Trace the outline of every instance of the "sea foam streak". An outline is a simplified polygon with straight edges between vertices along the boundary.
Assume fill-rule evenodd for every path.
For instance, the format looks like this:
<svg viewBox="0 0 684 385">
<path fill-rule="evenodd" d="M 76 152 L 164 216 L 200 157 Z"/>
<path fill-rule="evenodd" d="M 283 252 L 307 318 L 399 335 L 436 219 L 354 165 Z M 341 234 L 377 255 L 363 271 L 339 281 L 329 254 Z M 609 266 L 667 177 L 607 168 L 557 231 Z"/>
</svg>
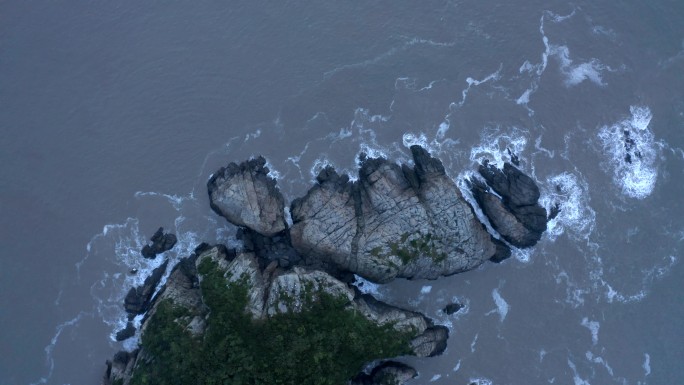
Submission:
<svg viewBox="0 0 684 385">
<path fill-rule="evenodd" d="M 658 173 L 656 162 L 659 147 L 661 143 L 656 142 L 653 134 L 648 127 L 652 118 L 651 110 L 645 106 L 630 106 L 631 116 L 611 125 L 607 125 L 600 128 L 597 134 L 605 153 L 608 157 L 608 163 L 612 169 L 614 183 L 619 186 L 623 194 L 632 198 L 642 199 L 650 195 L 654 188 Z"/>
</svg>

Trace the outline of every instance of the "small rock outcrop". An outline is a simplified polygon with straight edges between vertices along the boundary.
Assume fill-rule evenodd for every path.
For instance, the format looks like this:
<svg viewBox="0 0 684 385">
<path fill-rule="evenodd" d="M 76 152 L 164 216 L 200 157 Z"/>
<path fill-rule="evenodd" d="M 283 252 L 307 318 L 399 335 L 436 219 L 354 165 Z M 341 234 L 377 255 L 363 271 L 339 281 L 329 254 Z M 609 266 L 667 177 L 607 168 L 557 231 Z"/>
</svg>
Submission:
<svg viewBox="0 0 684 385">
<path fill-rule="evenodd" d="M 284 211 L 284 200 L 276 185 L 276 181 L 268 175 L 270 170 L 265 166 L 266 161 L 262 156 L 239 164 L 232 163 L 214 173 L 207 183 L 211 207 L 218 215 L 222 216 L 235 225 L 249 228 L 264 236 L 273 236 L 287 228 Z"/>
<path fill-rule="evenodd" d="M 486 162 L 479 166 L 478 171 L 487 183 L 476 180 L 472 181 L 472 191 L 474 197 L 494 229 L 508 242 L 515 247 L 524 248 L 533 246 L 541 239 L 542 233 L 546 230 L 547 218 L 546 210 L 538 202 L 540 195 L 539 189 L 533 179 L 509 163 L 505 163 L 502 170 Z"/>
<path fill-rule="evenodd" d="M 127 312 L 132 315 L 136 315 L 145 313 L 149 307 L 154 293 L 168 265 L 168 259 L 163 264 L 153 270 L 152 274 L 145 279 L 143 285 L 130 289 L 124 300 L 124 307 Z"/>
<path fill-rule="evenodd" d="M 413 368 L 405 364 L 393 361 L 385 361 L 371 370 L 370 374 L 362 373 L 356 376 L 350 383 L 350 385 L 385 385 L 389 384 L 396 385 L 402 385 L 414 378 L 418 375 L 417 371 Z"/>
<path fill-rule="evenodd" d="M 450 303 L 443 308 L 442 310 L 445 314 L 450 315 L 451 315 L 457 312 L 463 308 L 463 305 L 459 303 L 455 302 L 451 303 Z"/>
<path fill-rule="evenodd" d="M 384 159 L 362 159 L 358 181 L 353 182 L 345 175 L 339 175 L 329 166 L 317 176 L 318 183 L 308 191 L 305 197 L 294 200 L 291 205 L 292 220 L 291 237 L 293 247 L 313 266 L 320 266 L 328 271 L 339 269 L 353 272 L 375 282 L 388 282 L 396 277 L 433 279 L 471 269 L 493 256 L 496 250 L 494 244 L 455 184 L 446 173 L 441 162 L 419 146 L 411 146 L 415 167 L 402 166 Z"/>
<path fill-rule="evenodd" d="M 157 255 L 169 250 L 173 248 L 177 242 L 177 238 L 174 234 L 168 233 L 164 233 L 163 227 L 160 227 L 154 234 L 150 239 L 152 243 L 144 246 L 141 250 L 142 256 L 149 259 L 154 259 Z"/>
</svg>

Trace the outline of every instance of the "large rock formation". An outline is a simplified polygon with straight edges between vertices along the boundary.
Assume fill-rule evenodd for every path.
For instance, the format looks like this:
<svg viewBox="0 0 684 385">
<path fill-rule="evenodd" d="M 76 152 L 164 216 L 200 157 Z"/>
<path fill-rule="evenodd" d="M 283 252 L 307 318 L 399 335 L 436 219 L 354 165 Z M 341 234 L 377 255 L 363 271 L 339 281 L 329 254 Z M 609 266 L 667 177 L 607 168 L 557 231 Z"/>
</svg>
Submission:
<svg viewBox="0 0 684 385">
<path fill-rule="evenodd" d="M 148 323 L 162 301 L 169 300 L 175 305 L 187 309 L 187 315 L 175 321 L 194 335 L 201 335 L 206 329 L 205 321 L 209 310 L 204 304 L 199 282 L 203 277 L 197 273 L 197 267 L 206 259 L 212 260 L 223 273 L 227 283 L 248 284 L 248 299 L 245 309 L 254 319 L 264 320 L 276 314 L 300 311 L 305 302 L 325 293 L 337 298 L 346 298 L 348 310 L 357 312 L 378 325 L 390 324 L 398 332 L 411 333 L 414 337 L 409 343 L 414 356 L 425 357 L 441 354 L 447 346 L 448 330 L 442 326 L 435 326 L 431 320 L 419 313 L 401 309 L 385 304 L 368 295 L 362 295 L 356 289 L 324 272 L 297 267 L 287 270 L 280 269 L 274 261 L 263 270 L 256 254 L 249 252 L 235 252 L 220 245 L 211 247 L 203 244 L 196 250 L 196 254 L 179 262 L 172 270 L 163 288 L 155 298 L 142 323 L 141 333 L 145 333 Z M 137 360 L 152 360 L 143 349 L 131 353 L 119 352 L 112 361 L 108 361 L 104 384 L 109 385 L 119 382 L 125 385 L 129 383 Z M 412 377 L 416 372 L 403 367 L 392 371 L 389 365 L 378 378 L 395 374 L 403 378 L 410 372 Z"/>
<path fill-rule="evenodd" d="M 273 236 L 287 228 L 284 212 L 284 200 L 276 185 L 276 181 L 268 175 L 269 171 L 262 156 L 240 164 L 232 163 L 213 174 L 207 184 L 211 208 L 218 214 L 224 217 L 234 225 L 247 227 L 265 236 Z"/>
<path fill-rule="evenodd" d="M 520 248 L 530 247 L 534 245 L 541 239 L 542 233 L 546 230 L 547 216 L 546 210 L 538 204 L 540 193 L 534 180 L 509 163 L 505 163 L 502 170 L 486 162 L 479 167 L 478 171 L 487 184 L 474 180 L 472 188 L 473 195 L 494 229 L 509 243 Z M 491 193 L 490 187 L 496 194 Z"/>
<path fill-rule="evenodd" d="M 150 299 L 166 268 L 166 263 L 154 272 L 141 287 L 132 289 L 126 297 L 125 308 L 132 315 L 145 313 L 139 333 L 145 333 L 150 318 L 166 300 L 186 310 L 180 318 L 170 318 L 197 338 L 204 334 L 212 314 L 203 300 L 198 266 L 209 259 L 220 271 L 212 270 L 211 287 L 221 287 L 224 277 L 226 284 L 247 285 L 245 312 L 255 320 L 265 321 L 282 313 L 289 315 L 299 312 L 313 300 L 332 297 L 343 301 L 341 314 L 348 315 L 347 309 L 363 316 L 358 318 L 367 324 L 385 325 L 407 342 L 411 353 L 421 358 L 441 354 L 446 348 L 448 329 L 434 324 L 424 315 L 385 304 L 349 285 L 354 273 L 376 282 L 388 282 L 396 277 L 432 279 L 471 269 L 488 259 L 498 262 L 510 256 L 509 246 L 488 233 L 445 170 L 441 162 L 419 146 L 411 146 L 414 166 L 400 165 L 385 159 L 369 159 L 362 157 L 358 180 L 353 181 L 329 167 L 321 171 L 315 184 L 304 196 L 291 203 L 292 227 L 288 228 L 285 217 L 284 200 L 261 157 L 239 164 L 232 163 L 212 176 L 207 183 L 212 210 L 239 227 L 238 236 L 245 246 L 239 251 L 221 246 L 200 245 L 192 256 L 183 260 L 173 268 L 164 286 L 155 298 Z M 493 227 L 510 245 L 528 247 L 537 242 L 546 228 L 546 211 L 538 204 L 539 190 L 533 180 L 508 163 L 500 170 L 486 163 L 478 169 L 484 181 L 474 179 L 471 188 L 477 202 Z M 143 350 L 119 353 L 108 365 L 104 384 L 127 384 L 138 362 L 153 362 L 154 358 Z M 357 376 L 353 384 L 403 383 L 416 375 L 416 371 L 397 362 L 377 365 L 371 372 Z M 168 244 L 161 228 L 153 239 L 152 248 Z M 443 309 L 448 315 L 458 311 L 460 305 L 452 304 Z M 121 332 L 122 339 L 135 330 L 128 328 Z"/>
<path fill-rule="evenodd" d="M 317 179 L 318 183 L 303 197 L 292 202 L 291 209 L 293 224 L 291 230 L 292 245 L 313 265 L 320 265 L 327 269 L 336 268 L 353 272 L 376 282 L 387 282 L 396 277 L 413 278 L 435 278 L 471 269 L 494 255 L 495 246 L 454 183 L 446 174 L 441 162 L 419 146 L 411 146 L 415 166 L 399 165 L 384 159 L 362 159 L 358 181 L 352 183 L 346 175 L 339 176 L 331 167 L 322 170 Z"/>
</svg>

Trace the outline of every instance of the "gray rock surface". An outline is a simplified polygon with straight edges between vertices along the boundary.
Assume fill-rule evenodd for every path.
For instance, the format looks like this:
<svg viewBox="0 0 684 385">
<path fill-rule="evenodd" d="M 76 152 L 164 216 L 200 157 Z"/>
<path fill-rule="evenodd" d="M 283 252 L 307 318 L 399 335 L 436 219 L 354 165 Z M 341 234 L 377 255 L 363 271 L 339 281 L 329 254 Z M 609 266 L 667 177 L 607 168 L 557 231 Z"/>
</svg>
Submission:
<svg viewBox="0 0 684 385">
<path fill-rule="evenodd" d="M 473 181 L 472 188 L 473 195 L 477 202 L 495 230 L 511 245 L 522 248 L 534 246 L 541 238 L 542 233 L 546 230 L 547 216 L 546 210 L 538 204 L 538 200 L 540 196 L 539 190 L 533 179 L 523 173 L 509 163 L 505 163 L 502 171 L 486 162 L 477 169 L 487 183 Z"/>
<path fill-rule="evenodd" d="M 387 282 L 396 277 L 431 279 L 471 269 L 493 256 L 496 248 L 455 184 L 446 174 L 441 162 L 419 146 L 411 146 L 415 166 L 400 165 L 383 159 L 362 159 L 358 181 L 352 183 L 346 175 L 339 176 L 332 167 L 324 169 L 317 178 L 318 183 L 310 189 L 306 196 L 292 202 L 291 209 L 293 224 L 291 230 L 292 245 L 306 260 L 308 264 L 331 271 L 338 269 L 350 271 L 377 282 Z"/>
<path fill-rule="evenodd" d="M 232 163 L 214 173 L 207 183 L 211 208 L 219 215 L 224 217 L 231 223 L 237 226 L 246 227 L 266 236 L 273 236 L 287 228 L 284 211 L 284 200 L 276 185 L 276 181 L 268 175 L 269 171 L 265 166 L 265 160 L 262 156 L 239 164 Z"/>
</svg>

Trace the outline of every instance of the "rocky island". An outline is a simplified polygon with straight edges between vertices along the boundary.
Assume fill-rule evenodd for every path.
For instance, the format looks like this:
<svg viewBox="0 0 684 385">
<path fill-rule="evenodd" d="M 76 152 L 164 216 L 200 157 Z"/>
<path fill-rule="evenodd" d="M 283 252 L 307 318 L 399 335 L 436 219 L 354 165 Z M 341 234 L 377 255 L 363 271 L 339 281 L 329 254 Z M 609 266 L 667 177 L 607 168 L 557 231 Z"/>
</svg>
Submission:
<svg viewBox="0 0 684 385">
<path fill-rule="evenodd" d="M 478 169 L 480 176 L 470 180 L 471 191 L 493 234 L 490 234 L 439 161 L 420 146 L 412 146 L 413 166 L 384 159 L 362 157 L 356 181 L 327 166 L 305 196 L 292 201 L 287 212 L 284 199 L 261 157 L 238 164 L 232 163 L 214 173 L 207 183 L 212 210 L 236 226 L 244 247 L 232 250 L 223 245 L 199 244 L 194 253 L 173 266 L 162 288 L 156 289 L 167 267 L 165 262 L 141 287 L 133 288 L 126 297 L 125 308 L 132 316 L 145 314 L 139 330 L 141 344 L 134 352 L 119 352 L 108 364 L 103 383 L 107 385 L 163 384 L 400 384 L 418 375 L 413 368 L 386 359 L 408 354 L 427 358 L 444 352 L 449 331 L 420 313 L 393 307 L 359 291 L 353 284 L 356 275 L 381 284 L 397 278 L 436 278 L 473 269 L 487 260 L 499 262 L 510 256 L 510 246 L 529 247 L 537 242 L 546 228 L 547 213 L 538 203 L 539 190 L 533 180 L 509 163 L 502 170 L 485 163 Z M 143 254 L 151 258 L 176 240 L 160 228 Z M 121 338 L 130 337 L 135 331 L 130 322 Z M 459 311 L 456 303 L 444 311 Z"/>
</svg>

